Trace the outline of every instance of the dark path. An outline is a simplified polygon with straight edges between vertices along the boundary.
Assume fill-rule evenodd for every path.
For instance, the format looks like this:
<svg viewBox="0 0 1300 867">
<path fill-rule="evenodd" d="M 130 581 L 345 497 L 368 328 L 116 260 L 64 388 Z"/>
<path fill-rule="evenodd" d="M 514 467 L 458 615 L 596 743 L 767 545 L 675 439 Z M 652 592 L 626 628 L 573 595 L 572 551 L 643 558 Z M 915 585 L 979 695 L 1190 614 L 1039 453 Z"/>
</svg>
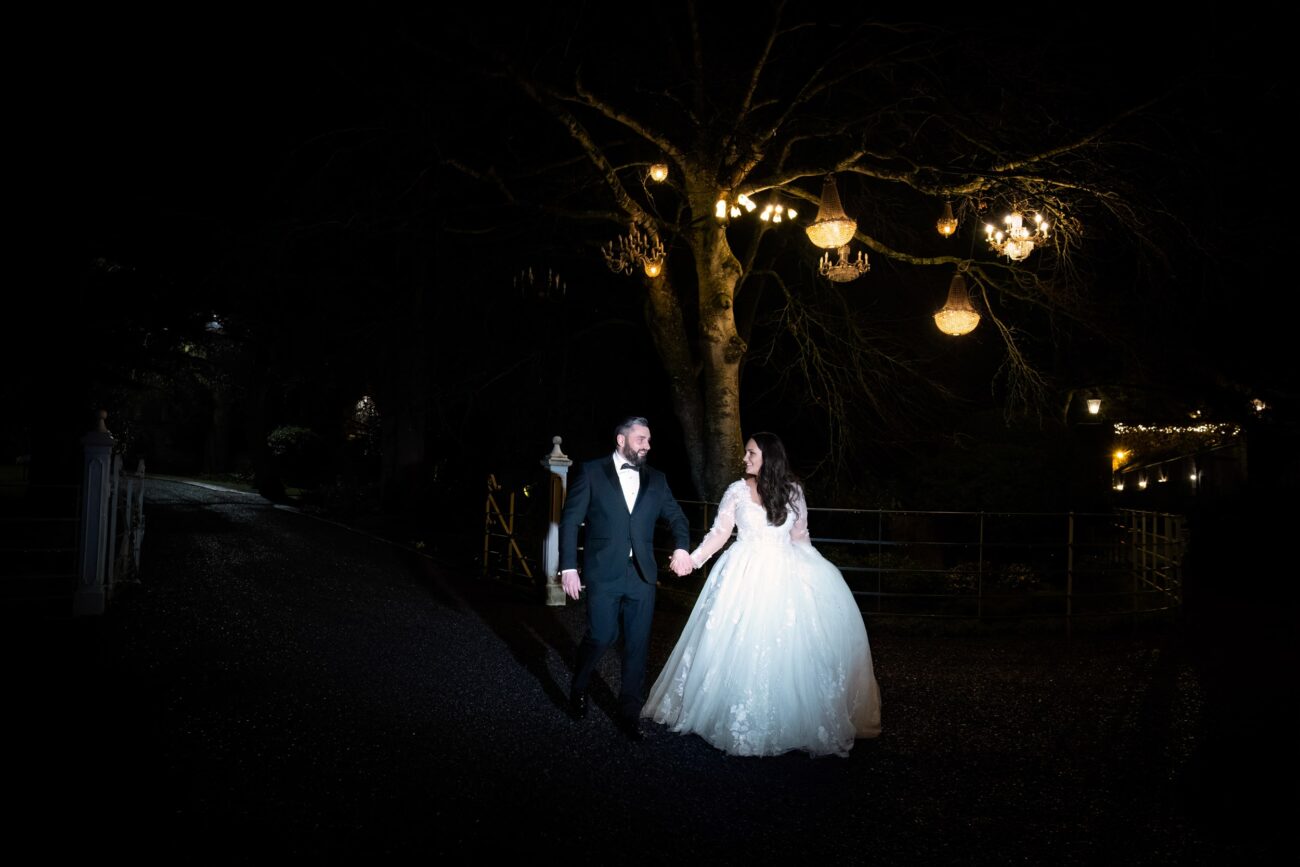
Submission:
<svg viewBox="0 0 1300 867">
<path fill-rule="evenodd" d="M 520 590 L 450 572 L 422 557 L 337 526 L 273 507 L 257 497 L 155 480 L 150 486 L 143 582 L 116 596 L 105 618 L 9 630 L 8 661 L 19 699 L 8 710 L 22 796 L 9 835 L 55 853 L 134 856 L 146 862 L 255 863 L 284 858 L 334 861 L 364 856 L 497 855 L 588 860 L 920 864 L 1218 864 L 1274 861 L 1273 809 L 1236 765 L 1264 754 L 1259 744 L 1233 745 L 1212 702 L 1223 697 L 1211 677 L 1227 658 L 1192 646 L 1186 628 L 1158 634 L 1075 638 L 923 637 L 868 621 L 884 703 L 884 735 L 857 744 L 850 758 L 728 758 L 700 740 L 655 730 L 639 746 L 624 742 L 610 721 L 617 663 L 611 654 L 591 718 L 573 724 L 560 708 L 583 613 L 580 605 L 549 609 Z M 665 604 L 657 617 L 651 671 L 660 667 L 686 616 Z"/>
</svg>

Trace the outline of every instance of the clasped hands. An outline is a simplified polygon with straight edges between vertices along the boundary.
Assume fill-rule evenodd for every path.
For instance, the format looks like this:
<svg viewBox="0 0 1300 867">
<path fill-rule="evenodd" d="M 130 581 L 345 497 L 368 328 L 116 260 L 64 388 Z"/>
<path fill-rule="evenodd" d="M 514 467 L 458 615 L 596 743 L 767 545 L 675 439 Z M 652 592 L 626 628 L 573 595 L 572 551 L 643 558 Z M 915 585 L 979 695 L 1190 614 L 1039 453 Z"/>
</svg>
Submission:
<svg viewBox="0 0 1300 867">
<path fill-rule="evenodd" d="M 688 552 L 683 549 L 675 549 L 672 555 L 669 564 L 670 569 L 679 577 L 685 577 L 695 570 L 695 566 Z M 560 572 L 561 584 L 566 595 L 575 600 L 579 598 L 581 587 L 580 577 L 577 570 L 571 569 Z"/>
</svg>

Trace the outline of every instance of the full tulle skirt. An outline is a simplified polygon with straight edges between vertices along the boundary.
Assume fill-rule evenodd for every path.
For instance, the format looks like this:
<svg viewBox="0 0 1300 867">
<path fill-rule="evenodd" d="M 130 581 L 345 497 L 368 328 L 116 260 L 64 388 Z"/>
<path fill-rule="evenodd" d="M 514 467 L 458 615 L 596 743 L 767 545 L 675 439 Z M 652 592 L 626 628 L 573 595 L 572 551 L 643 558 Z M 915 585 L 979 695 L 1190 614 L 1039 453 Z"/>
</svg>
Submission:
<svg viewBox="0 0 1300 867">
<path fill-rule="evenodd" d="M 735 755 L 768 756 L 801 749 L 813 755 L 848 755 L 856 739 L 880 734 L 880 693 L 874 674 L 868 637 L 860 610 L 840 571 L 810 545 L 771 540 L 738 541 L 722 553 L 711 571 L 678 642 L 651 689 L 642 714 L 674 732 L 698 734 L 715 747 Z"/>
</svg>

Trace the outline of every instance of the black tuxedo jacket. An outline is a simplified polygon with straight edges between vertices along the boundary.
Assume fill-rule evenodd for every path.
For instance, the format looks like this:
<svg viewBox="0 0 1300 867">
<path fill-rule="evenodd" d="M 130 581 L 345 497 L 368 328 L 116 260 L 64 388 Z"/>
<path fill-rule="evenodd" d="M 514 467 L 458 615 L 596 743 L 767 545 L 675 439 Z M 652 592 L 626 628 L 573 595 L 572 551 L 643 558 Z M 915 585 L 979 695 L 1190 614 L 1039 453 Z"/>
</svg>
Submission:
<svg viewBox="0 0 1300 867">
<path fill-rule="evenodd" d="M 586 523 L 584 577 L 588 583 L 617 580 L 626 573 L 629 549 L 633 552 L 642 579 L 652 583 L 657 580 L 658 569 L 653 548 L 655 525 L 660 518 L 668 522 L 675 548 L 689 550 L 689 524 L 670 489 L 664 474 L 644 464 L 640 469 L 640 489 L 630 514 L 610 454 L 601 458 L 580 464 L 571 475 L 559 530 L 560 570 L 577 569 L 577 541 L 579 526 Z"/>
</svg>

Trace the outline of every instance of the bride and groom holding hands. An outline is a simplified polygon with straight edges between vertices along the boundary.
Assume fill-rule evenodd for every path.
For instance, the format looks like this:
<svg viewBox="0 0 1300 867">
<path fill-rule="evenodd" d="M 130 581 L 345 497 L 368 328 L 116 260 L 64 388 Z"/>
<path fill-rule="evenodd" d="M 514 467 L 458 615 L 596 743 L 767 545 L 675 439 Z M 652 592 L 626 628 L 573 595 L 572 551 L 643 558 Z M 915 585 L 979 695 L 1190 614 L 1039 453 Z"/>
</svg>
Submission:
<svg viewBox="0 0 1300 867">
<path fill-rule="evenodd" d="M 774 755 L 799 749 L 813 755 L 847 755 L 856 738 L 877 736 L 880 730 L 880 697 L 861 613 L 839 570 L 811 546 L 803 488 L 789 468 L 784 446 L 774 433 L 756 433 L 745 443 L 744 476 L 726 488 L 711 528 L 695 549 L 689 552 L 689 525 L 663 474 L 645 464 L 651 439 L 647 419 L 632 416 L 616 427 L 614 453 L 579 465 L 572 477 L 560 525 L 561 584 L 575 601 L 586 586 L 587 628 L 577 653 L 569 700 L 570 713 L 580 720 L 587 715 L 589 682 L 600 658 L 622 635 L 624 649 L 616 722 L 627 737 L 640 741 L 642 717 L 667 726 L 671 732 L 697 734 L 719 749 L 735 755 Z M 654 530 L 660 519 L 669 525 L 674 546 L 669 568 L 681 577 L 704 565 L 737 532 L 737 540 L 715 562 L 678 641 L 646 697 L 643 693 L 658 571 L 653 548 Z M 578 532 L 585 525 L 583 575 L 578 572 Z"/>
</svg>

